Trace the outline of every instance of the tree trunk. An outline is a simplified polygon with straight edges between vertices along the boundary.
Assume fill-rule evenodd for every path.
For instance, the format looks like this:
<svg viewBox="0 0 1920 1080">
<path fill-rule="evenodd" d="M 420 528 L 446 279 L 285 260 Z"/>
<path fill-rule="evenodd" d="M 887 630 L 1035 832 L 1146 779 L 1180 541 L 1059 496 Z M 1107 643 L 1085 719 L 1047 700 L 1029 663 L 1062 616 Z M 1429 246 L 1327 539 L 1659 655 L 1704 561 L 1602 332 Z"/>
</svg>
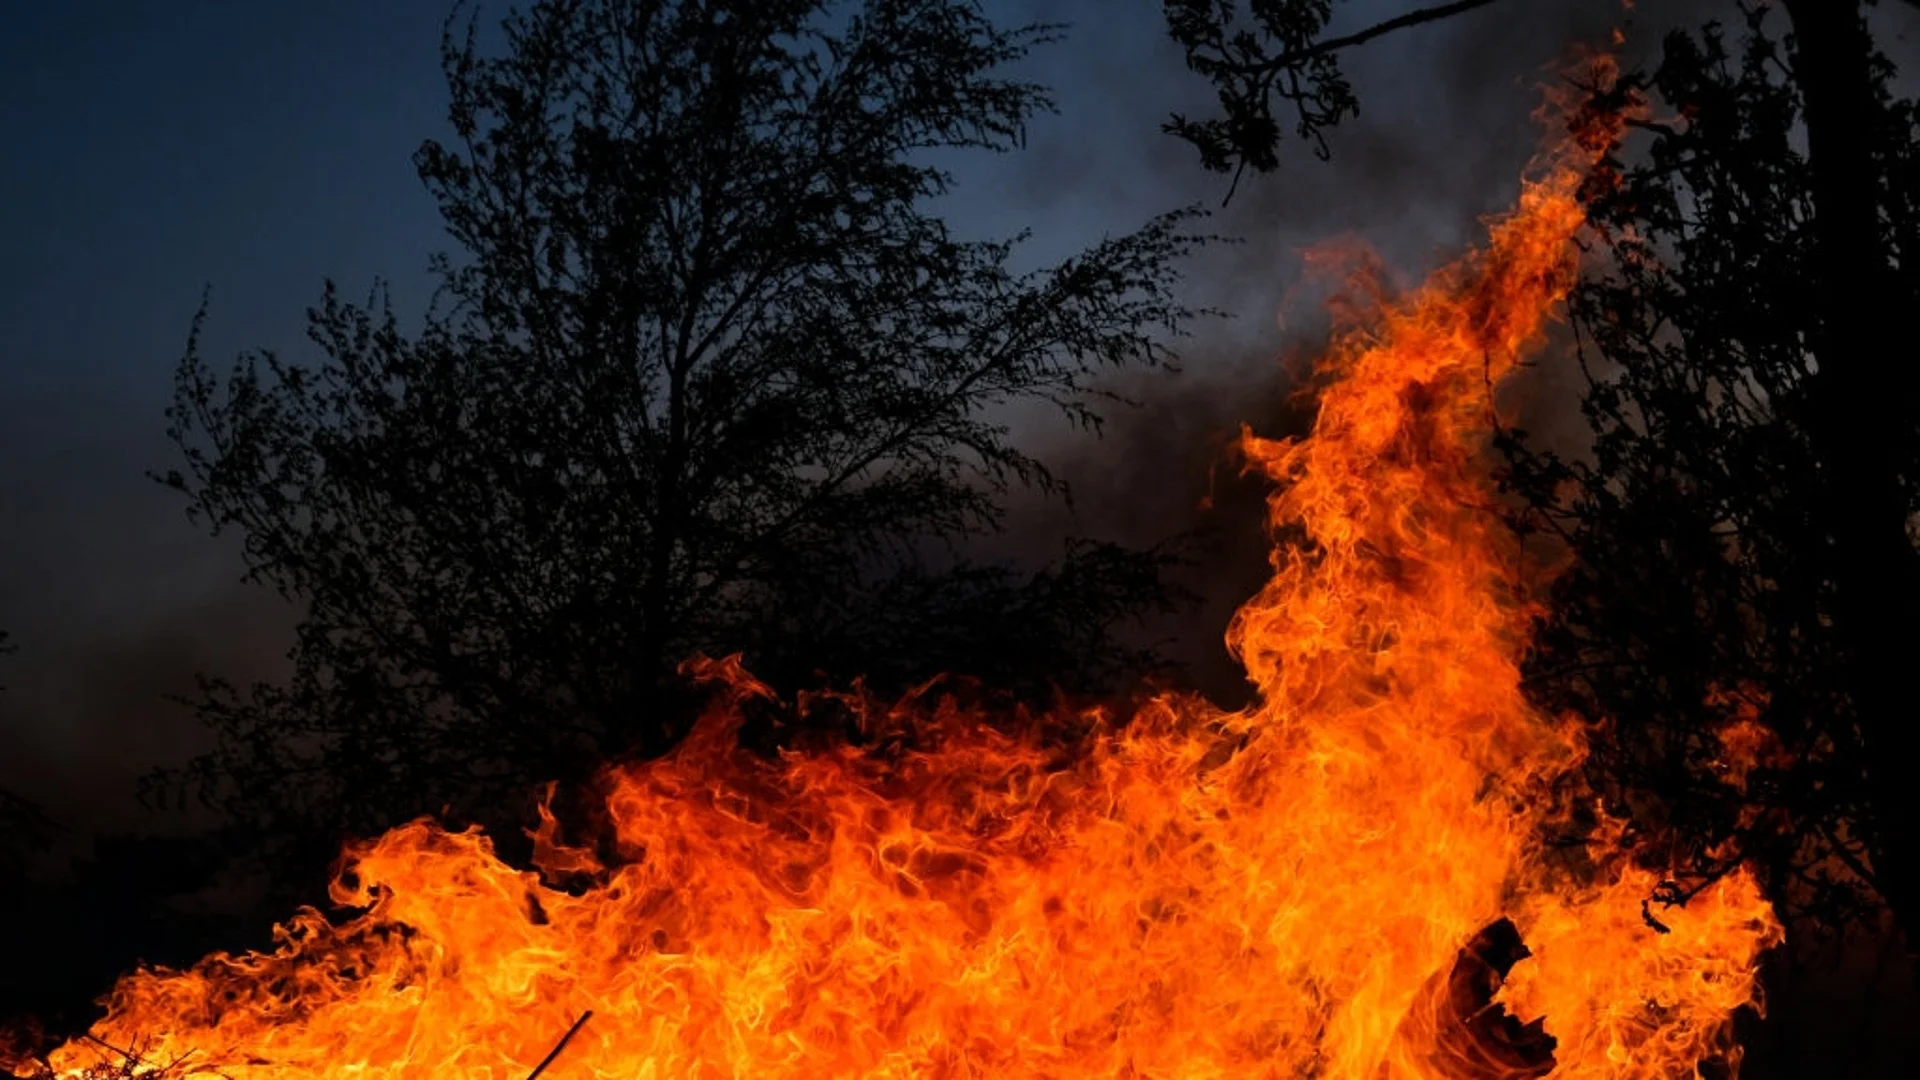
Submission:
<svg viewBox="0 0 1920 1080">
<path fill-rule="evenodd" d="M 1869 66 L 1871 43 L 1857 3 L 1844 0 L 1785 0 L 1797 41 L 1794 72 L 1804 96 L 1815 215 L 1814 300 L 1819 308 L 1813 412 L 1819 455 L 1829 473 L 1821 512 L 1832 541 L 1836 627 L 1866 751 L 1867 786 L 1873 804 L 1867 834 L 1877 886 L 1912 941 L 1920 938 L 1920 880 L 1915 877 L 1916 799 L 1920 785 L 1900 751 L 1915 717 L 1914 695 L 1906 674 L 1920 656 L 1920 583 L 1900 475 L 1914 398 L 1911 360 L 1897 343 L 1906 340 L 1879 217 L 1879 179 L 1872 146 L 1871 121 L 1879 112 Z"/>
</svg>

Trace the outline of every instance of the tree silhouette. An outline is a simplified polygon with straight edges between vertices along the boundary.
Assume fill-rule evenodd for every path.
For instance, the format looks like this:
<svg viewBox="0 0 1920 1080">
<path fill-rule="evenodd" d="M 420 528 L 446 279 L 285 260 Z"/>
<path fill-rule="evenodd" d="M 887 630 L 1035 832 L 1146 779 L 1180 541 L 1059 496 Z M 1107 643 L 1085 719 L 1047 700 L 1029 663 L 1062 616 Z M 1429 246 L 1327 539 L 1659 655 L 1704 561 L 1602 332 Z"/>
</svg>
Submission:
<svg viewBox="0 0 1920 1080">
<path fill-rule="evenodd" d="M 216 749 L 151 787 L 156 796 L 195 795 L 228 814 L 247 847 L 285 865 L 323 867 L 341 831 L 367 833 L 417 813 L 514 822 L 534 781 L 577 778 L 616 755 L 664 748 L 688 718 L 670 673 L 692 653 L 745 651 L 750 666 L 787 684 L 870 673 L 894 689 L 950 668 L 1030 690 L 1097 690 L 1144 659 L 1114 634 L 1118 620 L 1166 601 L 1160 554 L 1083 541 L 1035 579 L 961 556 L 966 538 L 998 528 L 1006 491 L 1055 479 L 1008 434 L 1009 409 L 1039 403 L 1087 427 L 1100 421 L 1088 380 L 1103 367 L 1157 363 L 1191 314 L 1172 296 L 1177 261 L 1197 243 L 1190 212 L 1173 212 L 1043 270 L 1018 271 L 1019 240 L 961 238 L 932 212 L 955 153 L 1013 150 L 1049 93 L 998 72 L 1057 35 L 1053 26 L 1001 27 L 959 0 L 869 0 L 851 9 L 821 0 L 547 0 L 506 18 L 501 51 L 482 51 L 473 19 L 451 21 L 443 46 L 453 139 L 423 144 L 415 163 L 462 252 L 435 260 L 441 295 L 418 333 L 404 333 L 382 297 L 351 305 L 331 285 L 309 319 L 318 365 L 252 354 L 222 377 L 189 344 L 169 416 L 186 464 L 162 477 L 210 527 L 243 535 L 249 575 L 305 605 L 289 681 L 240 689 L 210 681 L 197 704 Z"/>
<path fill-rule="evenodd" d="M 1905 525 L 1914 507 L 1917 432 L 1910 373 L 1895 339 L 1871 336 L 1920 298 L 1920 111 L 1889 93 L 1890 65 L 1873 53 L 1855 5 L 1823 5 L 1812 33 L 1804 5 L 1788 4 L 1794 35 L 1776 40 L 1777 18 L 1764 6 L 1747 10 L 1732 42 L 1721 25 L 1669 36 L 1658 68 L 1623 82 L 1620 93 L 1646 92 L 1652 104 L 1638 150 L 1591 202 L 1609 259 L 1576 290 L 1570 307 L 1587 381 L 1582 408 L 1595 436 L 1590 457 L 1569 460 L 1530 449 L 1520 432 L 1504 442 L 1530 522 L 1563 537 L 1577 557 L 1559 582 L 1531 670 L 1543 700 L 1595 719 L 1592 773 L 1639 824 L 1674 841 L 1666 853 L 1684 891 L 1747 859 L 1767 869 L 1776 899 L 1791 913 L 1835 929 L 1890 904 L 1912 929 L 1912 785 L 1900 749 L 1913 709 L 1899 685 L 1914 642 L 1910 610 L 1915 553 Z M 1845 110 L 1816 108 L 1816 86 L 1855 84 Z M 1859 190 L 1827 174 L 1850 170 Z"/>
<path fill-rule="evenodd" d="M 1215 85 L 1220 114 L 1200 120 L 1175 113 L 1163 129 L 1196 147 L 1205 168 L 1234 174 L 1234 186 L 1247 168 L 1264 173 L 1278 169 L 1284 115 L 1291 113 L 1293 131 L 1323 158 L 1330 154 L 1325 132 L 1358 111 L 1359 100 L 1338 66 L 1340 52 L 1400 31 L 1486 7 L 1498 0 L 1458 0 L 1412 9 L 1348 35 L 1326 36 L 1336 5 L 1334 0 L 1249 0 L 1244 18 L 1233 0 L 1161 0 L 1170 36 L 1183 47 L 1189 68 Z"/>
</svg>

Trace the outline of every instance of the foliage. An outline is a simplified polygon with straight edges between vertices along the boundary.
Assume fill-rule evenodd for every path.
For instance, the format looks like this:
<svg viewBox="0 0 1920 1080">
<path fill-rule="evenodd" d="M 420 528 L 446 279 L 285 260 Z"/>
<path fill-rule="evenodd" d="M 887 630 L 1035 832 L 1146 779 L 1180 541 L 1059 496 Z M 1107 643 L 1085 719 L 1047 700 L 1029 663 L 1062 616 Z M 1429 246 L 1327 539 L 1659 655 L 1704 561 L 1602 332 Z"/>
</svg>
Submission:
<svg viewBox="0 0 1920 1080">
<path fill-rule="evenodd" d="M 1336 8 L 1334 0 L 1249 0 L 1244 22 L 1235 0 L 1162 0 L 1170 37 L 1184 48 L 1189 68 L 1214 83 L 1220 107 L 1219 116 L 1197 120 L 1176 113 L 1163 129 L 1195 146 L 1205 167 L 1239 176 L 1249 167 L 1264 173 L 1278 169 L 1283 128 L 1281 115 L 1291 111 L 1294 133 L 1324 159 L 1329 153 L 1325 132 L 1359 110 L 1359 101 L 1338 65 L 1339 52 L 1400 30 L 1470 11 L 1495 0 L 1460 0 L 1412 10 L 1351 34 L 1329 37 L 1324 34 Z"/>
<path fill-rule="evenodd" d="M 1777 901 L 1832 928 L 1876 910 L 1873 848 L 1879 809 L 1865 780 L 1870 763 L 1835 621 L 1837 564 L 1822 492 L 1843 484 L 1811 418 L 1821 365 L 1809 351 L 1821 313 L 1807 289 L 1814 272 L 1813 200 L 1791 38 L 1783 48 L 1763 7 L 1749 10 L 1732 38 L 1721 25 L 1670 35 L 1657 69 L 1624 81 L 1620 93 L 1646 92 L 1654 119 L 1639 126 L 1645 149 L 1594 192 L 1593 213 L 1610 258 L 1576 290 L 1570 306 L 1586 382 L 1582 411 L 1594 434 L 1590 457 L 1566 458 L 1532 449 L 1520 432 L 1504 440 L 1528 526 L 1550 530 L 1577 555 L 1557 586 L 1532 665 L 1533 685 L 1546 703 L 1596 719 L 1592 774 L 1640 826 L 1675 837 L 1671 860 L 1687 889 L 1748 858 L 1768 870 Z M 1888 95 L 1889 66 L 1876 59 L 1877 111 L 1854 119 L 1872 134 L 1886 231 L 1902 296 L 1919 299 L 1920 112 Z M 1913 476 L 1918 433 L 1909 423 L 1879 436 L 1894 468 Z"/>
<path fill-rule="evenodd" d="M 791 684 L 870 672 L 904 686 L 947 667 L 1009 679 L 1030 689 L 1096 690 L 1138 659 L 1115 635 L 1115 622 L 1165 602 L 1160 554 L 1082 543 L 1033 581 L 963 557 L 966 539 L 998 528 L 1009 488 L 1057 486 L 1047 468 L 1010 439 L 1008 410 L 1038 403 L 1090 428 L 1100 421 L 1089 379 L 1105 367 L 1159 363 L 1190 314 L 1172 295 L 1177 261 L 1197 243 L 1190 212 L 1171 213 L 1041 271 L 1015 271 L 1019 241 L 960 238 L 929 207 L 952 186 L 942 163 L 957 153 L 1012 151 L 1049 94 L 998 72 L 1057 35 L 1051 26 L 1000 27 L 960 0 L 545 0 L 505 20 L 502 52 L 482 51 L 473 20 L 443 43 L 453 139 L 425 143 L 415 162 L 462 254 L 435 260 L 442 294 L 418 333 L 405 333 L 382 297 L 355 306 L 330 286 L 309 320 L 318 366 L 251 354 L 223 377 L 189 344 L 169 418 L 186 466 L 163 477 L 213 529 L 241 533 L 251 577 L 304 604 L 290 681 L 243 690 L 211 681 L 197 705 L 218 742 L 187 771 L 157 777 L 155 796 L 196 795 L 229 815 L 244 845 L 322 867 L 342 831 L 366 834 L 418 813 L 516 823 L 532 781 L 578 778 L 618 754 L 661 750 L 688 719 L 670 672 L 693 653 L 746 651 L 748 663 Z"/>
</svg>

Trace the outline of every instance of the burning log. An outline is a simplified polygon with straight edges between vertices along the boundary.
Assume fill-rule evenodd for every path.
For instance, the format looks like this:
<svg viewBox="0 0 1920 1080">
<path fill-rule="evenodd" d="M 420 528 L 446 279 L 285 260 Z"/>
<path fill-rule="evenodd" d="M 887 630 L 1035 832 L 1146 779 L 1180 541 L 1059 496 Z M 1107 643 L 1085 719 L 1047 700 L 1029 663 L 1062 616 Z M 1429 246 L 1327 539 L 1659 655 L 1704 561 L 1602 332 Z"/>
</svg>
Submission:
<svg viewBox="0 0 1920 1080">
<path fill-rule="evenodd" d="M 1512 921 L 1503 917 L 1479 931 L 1458 953 L 1451 968 L 1430 978 L 1400 1029 L 1398 1040 L 1436 1076 L 1452 1080 L 1532 1080 L 1550 1074 L 1556 1066 L 1556 1039 L 1544 1031 L 1544 1016 L 1523 1023 L 1493 999 L 1515 964 L 1531 955 Z"/>
<path fill-rule="evenodd" d="M 592 1010 L 585 1010 L 560 1038 L 558 1042 L 529 1074 L 526 1080 L 537 1080 L 560 1055 L 567 1045 L 593 1015 Z"/>
</svg>

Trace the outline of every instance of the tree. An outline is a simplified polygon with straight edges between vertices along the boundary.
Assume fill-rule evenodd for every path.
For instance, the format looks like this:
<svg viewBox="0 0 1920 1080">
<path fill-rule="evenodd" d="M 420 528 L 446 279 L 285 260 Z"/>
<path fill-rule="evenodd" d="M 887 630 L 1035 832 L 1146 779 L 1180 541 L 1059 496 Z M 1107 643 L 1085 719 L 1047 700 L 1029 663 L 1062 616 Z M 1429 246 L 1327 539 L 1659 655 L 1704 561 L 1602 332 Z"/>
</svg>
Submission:
<svg viewBox="0 0 1920 1080">
<path fill-rule="evenodd" d="M 1915 295 L 1904 236 L 1883 236 L 1882 205 L 1907 210 L 1913 197 L 1910 185 L 1882 197 L 1884 182 L 1913 179 L 1910 167 L 1891 177 L 1883 166 L 1888 139 L 1909 158 L 1919 130 L 1911 108 L 1887 118 L 1886 63 L 1875 54 L 1859 3 L 1785 3 L 1795 33 L 1794 74 L 1805 99 L 1818 317 L 1809 339 L 1816 362 L 1809 426 L 1825 458 L 1822 516 L 1834 557 L 1835 620 L 1860 740 L 1867 746 L 1863 775 L 1869 803 L 1859 822 L 1870 853 L 1873 885 L 1913 933 L 1920 931 L 1920 798 L 1896 763 L 1917 716 L 1900 671 L 1920 649 L 1920 628 L 1912 623 L 1920 604 L 1920 568 L 1909 526 L 1915 508 L 1912 415 L 1918 384 L 1910 362 L 1874 363 L 1906 328 L 1895 311 Z"/>
<path fill-rule="evenodd" d="M 1793 0 L 1783 5 L 1796 33 L 1784 52 L 1760 29 L 1766 8 L 1740 5 L 1750 37 L 1736 62 L 1718 29 L 1670 38 L 1660 69 L 1611 92 L 1651 89 L 1683 123 L 1640 125 L 1653 142 L 1617 189 L 1592 192 L 1616 273 L 1583 284 L 1572 308 L 1593 362 L 1585 409 L 1597 437 L 1591 462 L 1567 462 L 1529 449 L 1517 432 L 1506 441 L 1528 526 L 1554 529 L 1577 552 L 1535 662 L 1545 700 L 1601 720 L 1594 775 L 1684 848 L 1696 885 L 1744 858 L 1768 865 L 1788 906 L 1842 922 L 1884 900 L 1912 927 L 1920 913 L 1916 796 L 1892 755 L 1911 713 L 1899 672 L 1919 645 L 1920 573 L 1907 527 L 1913 511 L 1912 371 L 1870 361 L 1901 336 L 1895 321 L 1910 299 L 1914 112 L 1887 96 L 1888 65 L 1873 52 L 1859 4 Z M 1195 70 L 1217 85 L 1222 114 L 1199 122 L 1176 116 L 1166 125 L 1216 171 L 1275 170 L 1283 116 L 1324 156 L 1326 131 L 1358 108 L 1336 62 L 1339 51 L 1398 30 L 1486 6 L 1487 0 L 1426 6 L 1347 36 L 1325 37 L 1332 0 L 1254 0 L 1243 23 L 1236 4 L 1165 0 L 1169 28 Z M 1739 731 L 1769 740 L 1756 770 L 1727 764 Z M 1807 152 L 1794 146 L 1795 123 L 1805 124 Z M 1678 563 L 1683 584 L 1660 573 Z"/>
<path fill-rule="evenodd" d="M 1358 98 L 1338 66 L 1339 53 L 1398 31 L 1459 15 L 1497 2 L 1493 0 L 1460 0 L 1417 8 L 1350 34 L 1329 37 L 1324 34 L 1336 6 L 1334 0 L 1250 0 L 1245 24 L 1233 0 L 1162 0 L 1170 36 L 1184 48 L 1189 68 L 1216 85 L 1221 115 L 1197 121 L 1175 113 L 1163 129 L 1195 146 L 1205 168 L 1234 174 L 1234 187 L 1247 167 L 1263 173 L 1276 171 L 1283 128 L 1279 113 L 1292 112 L 1294 132 L 1323 158 L 1330 154 L 1325 132 L 1358 111 Z"/>
<path fill-rule="evenodd" d="M 1640 825 L 1673 841 L 1665 854 L 1683 892 L 1744 860 L 1762 866 L 1787 913 L 1833 930 L 1888 906 L 1913 930 L 1912 784 L 1898 750 L 1913 710 L 1899 684 L 1915 643 L 1911 615 L 1916 556 L 1908 531 L 1920 454 L 1911 372 L 1884 328 L 1920 297 L 1920 109 L 1889 94 L 1890 65 L 1873 53 L 1856 5 L 1787 5 L 1794 34 L 1777 42 L 1768 8 L 1746 9 L 1736 45 L 1718 24 L 1669 37 L 1657 69 L 1624 81 L 1620 93 L 1648 92 L 1656 120 L 1640 124 L 1646 146 L 1593 193 L 1591 208 L 1608 258 L 1575 292 L 1570 306 L 1587 378 L 1582 410 L 1595 435 L 1590 458 L 1569 460 L 1533 450 L 1518 432 L 1504 443 L 1529 523 L 1556 533 L 1573 551 L 1530 665 L 1544 702 L 1593 718 L 1593 776 Z"/>
<path fill-rule="evenodd" d="M 217 744 L 187 771 L 158 777 L 156 794 L 194 794 L 227 813 L 248 844 L 318 870 L 343 830 L 365 834 L 415 814 L 445 811 L 456 820 L 514 821 L 535 781 L 579 778 L 617 755 L 663 749 L 689 719 L 671 672 L 693 653 L 746 651 L 750 666 L 790 684 L 875 670 L 896 689 L 946 669 L 1090 691 L 1136 658 L 1114 633 L 1115 620 L 1164 601 L 1158 555 L 1082 542 L 1035 580 L 963 558 L 966 539 L 997 527 L 1011 486 L 1055 486 L 1045 466 L 1012 442 L 1004 410 L 1035 402 L 1097 427 L 1090 377 L 1107 366 L 1158 363 L 1191 314 L 1172 295 L 1178 260 L 1200 240 L 1181 210 L 1040 271 L 1015 271 L 1019 241 L 958 237 L 929 207 L 949 189 L 951 154 L 1014 150 L 1049 94 L 999 71 L 1057 35 L 1053 26 L 1000 27 L 961 0 L 544 0 L 504 21 L 501 52 L 482 51 L 472 18 L 443 41 L 453 139 L 423 144 L 415 163 L 463 254 L 434 261 L 442 293 L 417 333 L 404 333 L 382 296 L 354 306 L 330 286 L 309 320 L 318 366 L 250 354 L 223 378 L 189 344 L 169 417 L 186 465 L 162 477 L 211 528 L 243 535 L 249 576 L 304 604 L 290 681 L 242 690 L 210 681 L 197 705 Z"/>
</svg>

